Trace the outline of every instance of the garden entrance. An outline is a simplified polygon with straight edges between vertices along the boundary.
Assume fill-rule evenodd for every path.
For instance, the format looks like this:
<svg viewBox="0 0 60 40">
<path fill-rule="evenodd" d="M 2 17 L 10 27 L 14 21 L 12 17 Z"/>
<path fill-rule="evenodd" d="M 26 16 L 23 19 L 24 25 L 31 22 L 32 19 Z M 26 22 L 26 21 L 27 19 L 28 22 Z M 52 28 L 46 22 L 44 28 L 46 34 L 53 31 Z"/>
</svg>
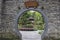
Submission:
<svg viewBox="0 0 60 40">
<path fill-rule="evenodd" d="M 43 15 L 40 11 L 33 9 L 28 9 L 24 10 L 21 10 L 24 12 L 20 12 L 18 16 L 18 27 L 19 31 L 22 35 L 22 39 L 25 40 L 36 40 L 34 39 L 38 40 L 41 39 L 41 36 L 44 31 L 44 29 L 46 25 L 45 21 L 46 23 L 44 16 L 45 18 L 45 14 L 43 17 Z"/>
<path fill-rule="evenodd" d="M 39 30 L 44 30 L 44 26 L 45 24 L 44 19 L 40 12 L 32 10 L 30 10 L 23 12 L 23 14 L 19 17 L 18 22 L 18 29 L 24 31 L 33 31 L 36 30 L 34 31 Z"/>
</svg>

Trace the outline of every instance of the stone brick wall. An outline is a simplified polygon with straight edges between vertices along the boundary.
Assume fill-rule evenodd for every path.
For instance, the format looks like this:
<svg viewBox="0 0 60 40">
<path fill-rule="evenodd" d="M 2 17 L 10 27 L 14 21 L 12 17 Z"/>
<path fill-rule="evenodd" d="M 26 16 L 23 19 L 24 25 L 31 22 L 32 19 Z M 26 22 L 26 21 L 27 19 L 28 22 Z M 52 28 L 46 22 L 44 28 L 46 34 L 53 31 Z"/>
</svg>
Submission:
<svg viewBox="0 0 60 40">
<path fill-rule="evenodd" d="M 54 0 L 53 2 L 52 0 L 45 0 L 45 1 L 42 1 L 42 0 L 37 0 L 39 3 L 38 9 L 41 9 L 45 15 L 48 17 L 47 19 L 48 19 L 48 29 L 44 29 L 47 30 L 43 33 L 42 40 L 59 40 L 60 39 L 60 3 L 58 1 Z M 1 20 L 1 17 L 2 17 L 2 24 L 1 27 L 3 27 L 3 32 L 7 33 L 6 32 L 11 32 L 12 34 L 16 34 L 20 36 L 20 39 L 21 39 L 21 34 L 19 32 L 17 32 L 18 31 L 14 25 L 15 25 L 16 16 L 20 13 L 18 13 L 20 11 L 20 9 L 25 9 L 26 7 L 25 7 L 24 2 L 25 2 L 25 0 L 22 1 L 22 0 L 7 0 L 5 1 L 5 6 L 4 7 L 3 13 L 2 16 L 0 15 L 1 17 L 0 17 L 0 20 Z M 1 6 L 1 0 L 0 0 L 0 6 Z M 41 9 L 43 5 L 44 9 Z M 26 0 L 27 2 L 28 0 Z M 1 7 L 0 8 L 1 9 Z M 1 12 L 1 10 L 0 11 Z M 1 21 L 0 22 L 1 23 Z M 0 13 L 1 14 L 1 13 Z M 1 29 L 1 28 L 0 28 Z M 46 32 L 47 31 L 47 32 Z M 46 32 L 46 33 L 45 33 Z M 20 34 L 20 35 L 19 34 Z"/>
<path fill-rule="evenodd" d="M 48 2 L 47 3 L 45 6 L 46 9 L 42 11 L 45 11 L 43 12 L 47 14 L 46 15 L 48 18 L 48 29 L 47 33 L 46 33 L 44 38 L 42 39 L 45 40 L 60 40 L 60 34 L 59 29 L 60 31 L 60 24 L 59 26 L 60 22 L 60 17 L 59 19 L 60 15 L 60 11 L 59 13 L 60 4 L 59 6 L 60 3 L 56 1 L 55 2 L 52 1 Z M 44 35 L 43 34 L 43 36 L 44 36 Z M 45 37 L 46 37 L 46 38 L 45 39 Z"/>
<path fill-rule="evenodd" d="M 0 0 L 0 28 L 1 28 L 1 15 L 2 11 L 1 13 L 2 7 L 2 0 Z M 0 30 L 1 30 L 1 29 L 0 29 Z"/>
<path fill-rule="evenodd" d="M 2 8 L 1 13 L 1 21 L 0 34 L 0 39 L 3 40 L 5 39 L 7 40 L 11 40 L 9 39 L 13 40 L 21 40 L 21 38 L 22 40 L 21 35 L 18 31 L 17 29 L 15 32 L 14 22 L 13 22 L 18 10 L 17 4 L 18 6 L 17 2 L 19 1 L 13 0 L 6 0 L 4 1 L 3 2 L 1 6 L 2 6 L 1 10 Z M 0 0 L 0 2 L 1 2 L 1 1 Z M 12 37 L 12 38 L 11 39 L 11 37 Z M 13 38 L 14 38 L 15 39 L 13 39 Z M 6 38 L 7 38 L 7 39 L 6 39 Z"/>
</svg>

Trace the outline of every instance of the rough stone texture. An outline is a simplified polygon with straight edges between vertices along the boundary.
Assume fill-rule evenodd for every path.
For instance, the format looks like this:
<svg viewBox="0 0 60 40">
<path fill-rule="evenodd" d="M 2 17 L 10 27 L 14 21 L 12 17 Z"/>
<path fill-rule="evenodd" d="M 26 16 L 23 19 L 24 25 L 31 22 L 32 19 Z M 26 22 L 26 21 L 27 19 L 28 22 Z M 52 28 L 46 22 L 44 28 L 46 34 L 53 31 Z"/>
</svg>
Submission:
<svg viewBox="0 0 60 40">
<path fill-rule="evenodd" d="M 0 0 L 0 28 L 1 28 L 1 10 L 2 10 L 2 0 Z M 2 32 L 0 31 L 0 32 Z M 0 29 L 1 30 L 1 29 Z"/>
<path fill-rule="evenodd" d="M 51 1 L 50 3 L 49 1 L 47 8 L 45 5 L 46 8 L 44 12 L 46 12 L 46 16 L 48 17 L 48 30 L 46 34 L 44 34 L 42 39 L 45 40 L 60 40 L 60 30 L 59 32 L 60 28 L 60 17 L 59 19 L 60 15 L 59 9 L 60 5 L 59 6 L 60 3 L 56 1 L 55 2 Z"/>
<path fill-rule="evenodd" d="M 60 40 L 60 3 L 58 1 L 55 0 L 44 0 L 43 2 L 42 0 L 37 0 L 39 2 L 39 6 L 37 7 L 43 11 L 45 15 L 49 18 L 47 18 L 48 19 L 48 29 L 45 29 L 45 32 L 43 33 L 43 35 L 42 35 L 42 40 Z M 0 24 L 1 24 L 1 27 L 0 30 L 1 30 L 0 33 L 3 33 L 4 31 L 6 34 L 7 32 L 11 32 L 13 34 L 19 35 L 20 38 L 21 38 L 21 34 L 19 35 L 19 32 L 16 33 L 16 30 L 14 25 L 15 25 L 15 20 L 16 20 L 16 17 L 20 9 L 20 8 L 22 9 L 25 9 L 25 6 L 24 3 L 25 1 L 28 1 L 28 0 L 7 0 L 5 1 L 5 6 L 2 5 L 5 8 L 1 10 L 1 3 L 2 3 L 2 0 L 0 0 L 0 16 L 1 16 L 0 18 Z M 44 9 L 41 9 L 41 8 L 43 5 Z M 2 12 L 2 16 L 1 16 L 1 12 Z M 19 7 L 21 7 L 19 8 Z M 3 17 L 1 18 L 1 17 Z M 2 20 L 2 21 L 1 21 Z M 2 23 L 2 24 L 1 23 Z M 2 31 L 2 32 L 1 32 Z"/>
<path fill-rule="evenodd" d="M 16 0 L 6 0 L 2 2 L 2 10 L 1 10 L 1 27 L 0 27 L 0 38 L 1 40 L 21 40 L 22 38 L 21 38 L 21 35 L 18 30 L 15 29 L 15 27 L 14 27 L 14 22 L 13 22 L 17 12 L 17 9 L 18 7 L 17 7 L 17 1 Z M 6 38 L 8 38 L 6 39 Z M 15 30 L 16 30 L 16 31 Z"/>
</svg>

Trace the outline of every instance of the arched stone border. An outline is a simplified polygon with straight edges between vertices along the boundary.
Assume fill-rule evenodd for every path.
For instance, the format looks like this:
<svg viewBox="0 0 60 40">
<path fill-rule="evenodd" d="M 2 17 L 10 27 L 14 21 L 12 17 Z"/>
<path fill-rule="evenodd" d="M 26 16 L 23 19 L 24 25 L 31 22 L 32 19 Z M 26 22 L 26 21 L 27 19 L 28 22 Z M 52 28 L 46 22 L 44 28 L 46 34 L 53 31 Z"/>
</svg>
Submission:
<svg viewBox="0 0 60 40">
<path fill-rule="evenodd" d="M 41 37 L 43 38 L 43 35 L 46 34 L 46 33 L 48 29 L 48 19 L 46 15 L 45 15 L 41 9 L 38 9 L 31 8 L 27 9 L 21 9 L 18 13 L 16 17 L 15 24 L 15 32 L 20 38 L 23 37 L 19 34 L 21 34 L 19 31 L 17 26 L 18 26 L 17 22 L 18 24 L 18 19 L 23 13 L 24 12 L 30 10 L 32 10 L 40 12 L 42 15 L 46 24 L 45 23 L 45 28 L 43 33 Z"/>
</svg>

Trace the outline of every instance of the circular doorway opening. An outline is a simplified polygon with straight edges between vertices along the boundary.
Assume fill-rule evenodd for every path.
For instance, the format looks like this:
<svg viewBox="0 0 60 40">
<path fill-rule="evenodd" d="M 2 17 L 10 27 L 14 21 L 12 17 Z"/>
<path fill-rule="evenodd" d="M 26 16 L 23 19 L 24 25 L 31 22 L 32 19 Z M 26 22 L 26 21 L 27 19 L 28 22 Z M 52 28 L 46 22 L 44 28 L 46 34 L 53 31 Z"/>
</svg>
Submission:
<svg viewBox="0 0 60 40">
<path fill-rule="evenodd" d="M 45 25 L 45 23 L 44 18 L 40 12 L 32 10 L 27 10 L 29 11 L 25 11 L 19 16 L 18 21 L 18 29 L 21 31 L 36 31 L 40 34 L 44 31 Z"/>
</svg>

